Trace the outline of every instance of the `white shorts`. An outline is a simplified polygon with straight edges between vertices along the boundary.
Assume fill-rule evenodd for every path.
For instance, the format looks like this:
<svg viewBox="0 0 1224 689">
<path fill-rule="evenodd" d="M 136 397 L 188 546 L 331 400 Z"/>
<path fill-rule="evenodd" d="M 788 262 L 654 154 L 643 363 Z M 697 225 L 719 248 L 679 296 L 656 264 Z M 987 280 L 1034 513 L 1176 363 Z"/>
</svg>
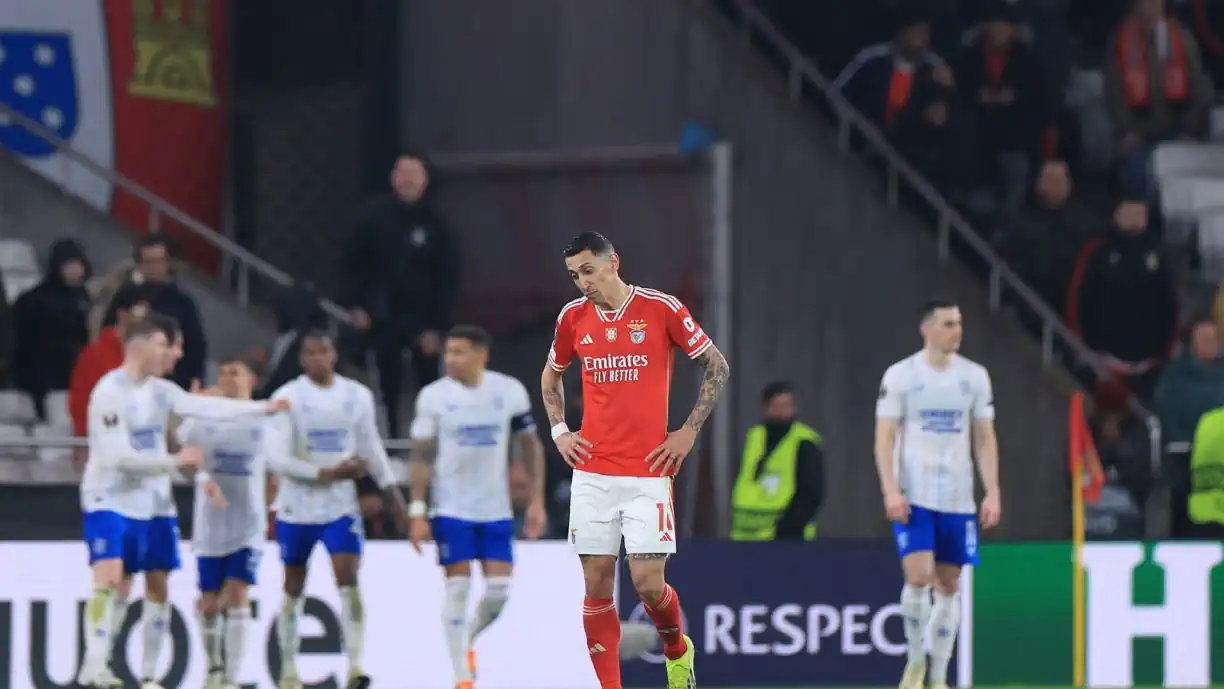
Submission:
<svg viewBox="0 0 1224 689">
<path fill-rule="evenodd" d="M 579 555 L 619 555 L 622 536 L 628 554 L 672 554 L 676 552 L 676 540 L 673 495 L 673 479 L 669 477 L 642 477 L 601 475 L 575 470 L 570 489 L 570 505 L 569 540 Z"/>
</svg>

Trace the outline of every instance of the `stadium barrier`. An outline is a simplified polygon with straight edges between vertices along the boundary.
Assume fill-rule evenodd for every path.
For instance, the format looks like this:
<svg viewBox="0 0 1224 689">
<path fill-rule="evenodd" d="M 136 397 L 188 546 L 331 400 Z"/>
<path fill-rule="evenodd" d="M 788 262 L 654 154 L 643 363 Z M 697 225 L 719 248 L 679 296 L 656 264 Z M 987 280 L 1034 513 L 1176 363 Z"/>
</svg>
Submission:
<svg viewBox="0 0 1224 689">
<path fill-rule="evenodd" d="M 902 580 L 891 543 L 825 542 L 807 543 L 684 542 L 669 568 L 669 579 L 680 592 L 686 627 L 697 648 L 701 686 L 887 686 L 896 682 L 904 661 L 904 641 L 897 600 Z M 1224 685 L 1224 543 L 1088 543 L 1083 550 L 1086 677 L 1092 687 L 1166 686 L 1201 687 Z M 951 675 L 955 685 L 1071 686 L 1073 674 L 1076 571 L 1071 543 L 983 545 L 980 566 L 962 581 L 963 623 Z M 503 616 L 480 640 L 481 686 L 486 689 L 597 689 L 585 646 L 580 613 L 583 585 L 579 564 L 565 542 L 519 544 L 514 592 Z M 0 676 L 10 689 L 56 689 L 71 686 L 81 653 L 80 612 L 89 588 L 84 546 L 73 542 L 5 543 L 0 549 Z M 394 689 L 432 689 L 450 685 L 451 675 L 442 633 L 443 584 L 431 549 L 418 556 L 405 543 L 371 542 L 361 576 L 367 602 L 367 669 L 379 684 Z M 324 552 L 317 552 L 308 582 L 300 668 L 312 689 L 337 689 L 343 678 L 338 599 Z M 196 570 L 188 546 L 182 571 L 171 578 L 173 644 L 161 663 L 165 686 L 201 686 L 205 669 L 194 613 Z M 280 599 L 280 565 L 275 544 L 266 547 L 254 591 L 255 629 L 242 676 L 245 689 L 273 689 L 279 665 L 273 622 Z M 662 659 L 652 650 L 624 663 L 625 687 L 659 687 L 663 676 Z M 139 603 L 131 608 L 121 635 L 124 652 L 115 670 L 127 679 L 139 656 Z M 616 591 L 623 620 L 645 620 L 626 575 Z M 471 605 L 482 588 L 477 576 Z"/>
</svg>

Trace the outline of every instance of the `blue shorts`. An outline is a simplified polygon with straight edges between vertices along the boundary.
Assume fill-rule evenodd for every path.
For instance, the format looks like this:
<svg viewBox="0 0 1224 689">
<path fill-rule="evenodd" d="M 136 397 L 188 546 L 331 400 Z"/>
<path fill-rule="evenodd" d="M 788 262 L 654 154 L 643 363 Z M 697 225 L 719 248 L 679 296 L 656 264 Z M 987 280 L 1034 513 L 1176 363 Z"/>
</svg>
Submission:
<svg viewBox="0 0 1224 689">
<path fill-rule="evenodd" d="M 496 561 L 513 563 L 514 522 L 510 519 L 488 522 L 478 522 L 449 517 L 435 517 L 432 521 L 432 534 L 438 546 L 439 564 L 444 565 L 472 561 Z"/>
<path fill-rule="evenodd" d="M 149 521 L 145 551 L 138 571 L 144 572 L 157 571 L 169 572 L 178 570 L 181 566 L 180 551 L 180 534 L 177 517 L 155 517 Z"/>
<path fill-rule="evenodd" d="M 299 524 L 277 521 L 276 534 L 281 550 L 282 560 L 285 565 L 301 567 L 306 565 L 316 544 L 322 542 L 330 555 L 345 554 L 361 555 L 363 551 L 364 533 L 364 525 L 360 519 L 348 515 L 325 524 Z"/>
<path fill-rule="evenodd" d="M 978 561 L 978 535 L 976 515 L 940 512 L 912 505 L 907 524 L 893 522 L 893 528 L 899 553 L 902 557 L 915 552 L 933 552 L 936 563 L 958 565 L 976 565 Z"/>
<path fill-rule="evenodd" d="M 221 591 L 225 581 L 230 580 L 242 581 L 248 584 L 255 584 L 262 551 L 257 549 L 245 548 L 223 556 L 197 556 L 199 588 L 201 592 L 212 593 Z"/>
<path fill-rule="evenodd" d="M 133 574 L 139 572 L 141 563 L 144 561 L 149 521 L 132 519 L 112 511 L 94 511 L 83 514 L 83 535 L 88 548 L 90 566 L 102 560 L 121 559 L 125 573 Z"/>
</svg>

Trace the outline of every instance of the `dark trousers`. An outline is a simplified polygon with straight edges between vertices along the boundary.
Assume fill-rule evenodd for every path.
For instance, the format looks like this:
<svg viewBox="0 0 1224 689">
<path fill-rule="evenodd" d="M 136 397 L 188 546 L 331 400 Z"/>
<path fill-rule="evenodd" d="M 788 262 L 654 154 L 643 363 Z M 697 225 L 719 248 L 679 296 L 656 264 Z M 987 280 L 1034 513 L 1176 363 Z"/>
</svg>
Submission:
<svg viewBox="0 0 1224 689">
<path fill-rule="evenodd" d="M 404 365 L 404 350 L 410 352 L 415 380 L 418 389 L 439 378 L 439 360 L 437 356 L 426 356 L 421 352 L 419 344 L 419 335 L 414 334 L 410 335 L 389 331 L 375 332 L 373 343 L 373 349 L 378 370 L 380 390 L 386 410 L 389 436 L 396 439 L 401 436 L 400 402 L 403 391 Z"/>
</svg>

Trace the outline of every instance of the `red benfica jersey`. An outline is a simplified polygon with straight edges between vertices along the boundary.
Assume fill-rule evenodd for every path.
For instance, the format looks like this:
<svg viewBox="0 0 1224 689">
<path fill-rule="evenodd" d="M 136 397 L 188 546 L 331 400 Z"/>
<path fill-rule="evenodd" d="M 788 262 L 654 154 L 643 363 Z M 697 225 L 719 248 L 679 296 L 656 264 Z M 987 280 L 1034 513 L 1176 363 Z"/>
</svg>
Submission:
<svg viewBox="0 0 1224 689">
<path fill-rule="evenodd" d="M 580 469 L 591 473 L 621 476 L 652 476 L 645 457 L 665 440 L 668 430 L 668 403 L 675 348 L 692 358 L 699 357 L 713 343 L 679 299 L 652 289 L 630 286 L 626 301 L 616 312 L 604 311 L 584 297 L 567 303 L 559 314 L 548 362 L 555 370 L 562 371 L 574 360 L 581 362 L 584 405 L 581 435 L 592 443 L 591 456 Z"/>
</svg>

